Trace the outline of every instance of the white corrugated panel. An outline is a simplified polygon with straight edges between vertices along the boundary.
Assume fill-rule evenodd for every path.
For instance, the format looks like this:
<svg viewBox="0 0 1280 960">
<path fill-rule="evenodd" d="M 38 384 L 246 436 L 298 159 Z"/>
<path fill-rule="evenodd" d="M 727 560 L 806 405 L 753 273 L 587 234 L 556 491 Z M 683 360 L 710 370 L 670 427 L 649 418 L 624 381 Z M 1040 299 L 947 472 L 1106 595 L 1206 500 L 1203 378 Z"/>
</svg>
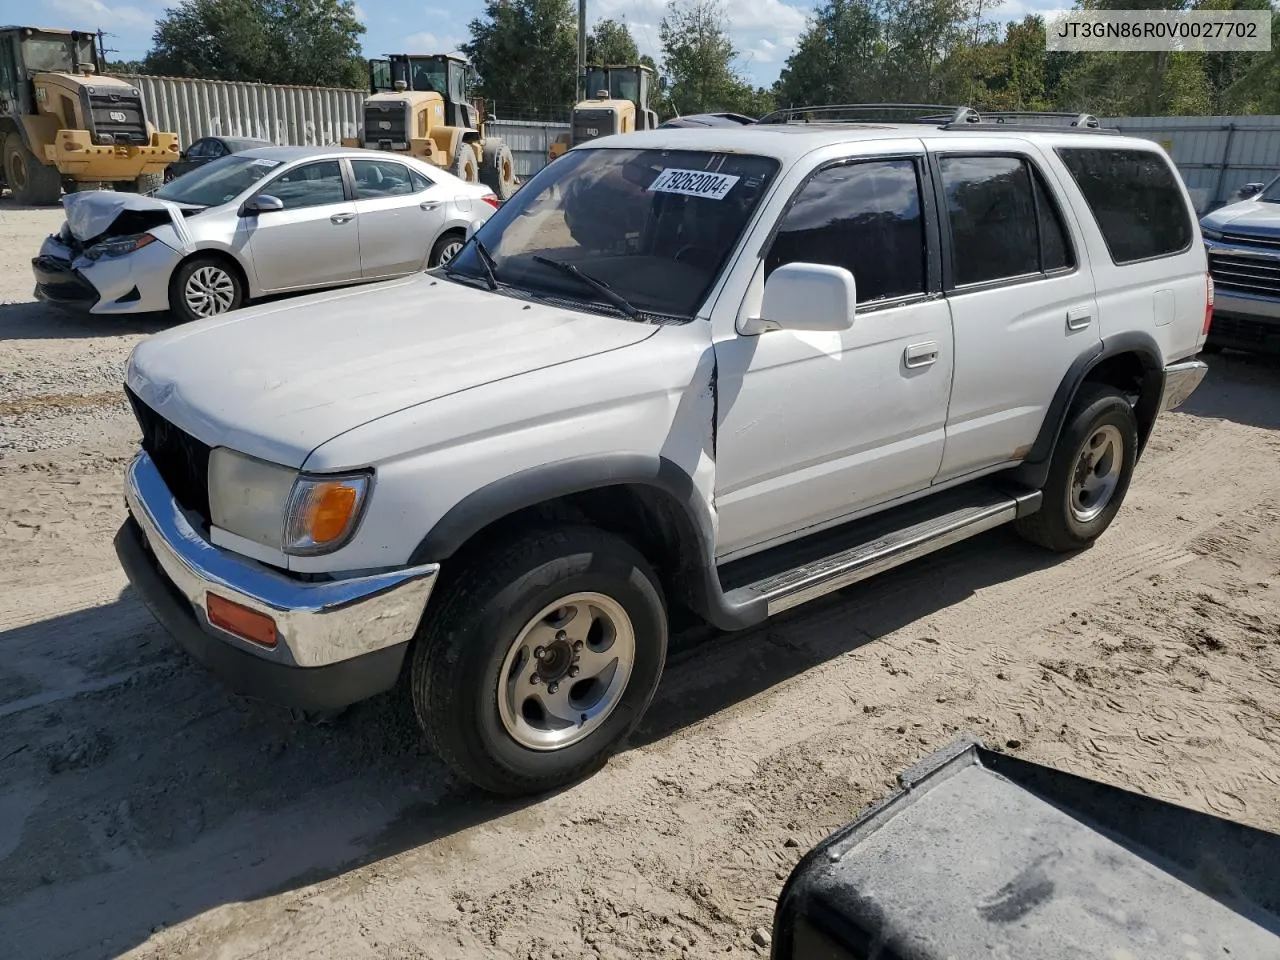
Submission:
<svg viewBox="0 0 1280 960">
<path fill-rule="evenodd" d="M 281 145 L 335 145 L 343 138 L 357 136 L 364 96 L 362 91 L 335 88 L 288 86 L 149 76 L 127 76 L 122 78 L 140 88 L 149 118 L 158 131 L 176 132 L 183 147 L 206 135 L 240 136 L 267 139 Z"/>
<path fill-rule="evenodd" d="M 570 128 L 569 124 L 527 121 L 489 120 L 486 126 L 487 135 L 502 138 L 512 149 L 516 166 L 517 175 L 523 180 L 530 178 L 545 166 L 551 142 L 561 133 L 568 133 Z"/>
</svg>

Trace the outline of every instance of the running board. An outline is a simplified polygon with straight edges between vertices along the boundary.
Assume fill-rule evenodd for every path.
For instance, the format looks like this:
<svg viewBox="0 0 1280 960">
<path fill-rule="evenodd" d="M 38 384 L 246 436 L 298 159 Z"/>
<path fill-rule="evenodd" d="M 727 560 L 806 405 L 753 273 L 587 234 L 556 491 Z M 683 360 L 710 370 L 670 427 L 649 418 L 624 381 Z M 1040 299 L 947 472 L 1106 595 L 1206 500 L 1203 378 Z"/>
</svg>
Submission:
<svg viewBox="0 0 1280 960">
<path fill-rule="evenodd" d="M 950 503 L 931 515 L 920 516 L 917 511 L 912 522 L 821 558 L 779 572 L 731 590 L 725 596 L 733 606 L 764 603 L 770 616 L 823 596 L 1036 511 L 1041 503 L 1040 491 L 1016 492 L 984 490 L 966 497 L 962 504 Z"/>
</svg>

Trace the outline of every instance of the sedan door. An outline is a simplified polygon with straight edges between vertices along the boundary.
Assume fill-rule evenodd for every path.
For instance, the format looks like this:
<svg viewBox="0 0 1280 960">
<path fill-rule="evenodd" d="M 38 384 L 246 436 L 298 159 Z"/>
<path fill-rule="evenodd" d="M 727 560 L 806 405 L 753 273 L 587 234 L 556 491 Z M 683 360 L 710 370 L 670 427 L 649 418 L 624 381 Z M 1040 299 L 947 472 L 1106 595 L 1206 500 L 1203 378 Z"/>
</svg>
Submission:
<svg viewBox="0 0 1280 960">
<path fill-rule="evenodd" d="M 249 224 L 247 246 L 262 292 L 267 293 L 335 285 L 360 279 L 360 243 L 358 217 L 354 202 L 349 198 L 339 159 L 307 162 L 290 168 L 268 181 L 255 196 L 273 196 L 282 202 L 284 209 L 255 214 Z"/>
<path fill-rule="evenodd" d="M 351 158 L 350 162 L 355 188 L 355 207 L 359 216 L 361 274 L 364 279 L 395 277 L 423 269 L 435 238 L 444 225 L 448 207 L 443 188 L 435 184 L 425 175 L 401 162 L 378 158 L 362 159 Z"/>
</svg>

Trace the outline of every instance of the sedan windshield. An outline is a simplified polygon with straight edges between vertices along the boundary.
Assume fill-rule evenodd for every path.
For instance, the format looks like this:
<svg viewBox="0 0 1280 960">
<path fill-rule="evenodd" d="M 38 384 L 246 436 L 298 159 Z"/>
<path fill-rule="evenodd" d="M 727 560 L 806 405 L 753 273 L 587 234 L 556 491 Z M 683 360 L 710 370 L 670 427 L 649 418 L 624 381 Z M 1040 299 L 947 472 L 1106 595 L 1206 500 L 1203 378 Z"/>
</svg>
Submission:
<svg viewBox="0 0 1280 960">
<path fill-rule="evenodd" d="M 1257 199 L 1268 202 L 1276 203 L 1280 203 L 1280 177 L 1270 183 L 1262 192 Z"/>
<path fill-rule="evenodd" d="M 496 283 L 528 294 L 574 300 L 633 316 L 691 318 L 702 304 L 777 171 L 777 160 L 758 156 L 685 150 L 596 149 L 571 151 L 543 170 L 486 222 L 477 235 L 450 264 L 447 274 L 487 282 L 490 267 Z"/>
<path fill-rule="evenodd" d="M 282 164 L 279 160 L 232 155 L 211 162 L 176 178 L 153 194 L 156 198 L 173 202 L 208 207 L 230 202 Z"/>
</svg>

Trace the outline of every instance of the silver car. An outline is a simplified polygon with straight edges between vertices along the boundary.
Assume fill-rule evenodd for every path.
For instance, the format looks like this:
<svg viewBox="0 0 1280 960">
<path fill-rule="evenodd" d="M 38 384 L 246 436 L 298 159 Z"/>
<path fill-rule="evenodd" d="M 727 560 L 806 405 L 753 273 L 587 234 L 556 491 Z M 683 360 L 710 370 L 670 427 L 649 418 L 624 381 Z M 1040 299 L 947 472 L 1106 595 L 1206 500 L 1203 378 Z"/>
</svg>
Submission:
<svg viewBox="0 0 1280 960">
<path fill-rule="evenodd" d="M 268 146 L 214 160 L 146 196 L 100 191 L 69 195 L 62 201 L 68 217 L 57 235 L 47 238 L 33 264 L 38 298 L 104 315 L 170 310 L 181 322 L 214 316 L 264 296 L 393 278 L 447 263 L 462 247 L 469 226 L 487 220 L 499 203 L 487 186 L 471 184 L 431 165 L 406 156 L 360 149 Z"/>
</svg>

